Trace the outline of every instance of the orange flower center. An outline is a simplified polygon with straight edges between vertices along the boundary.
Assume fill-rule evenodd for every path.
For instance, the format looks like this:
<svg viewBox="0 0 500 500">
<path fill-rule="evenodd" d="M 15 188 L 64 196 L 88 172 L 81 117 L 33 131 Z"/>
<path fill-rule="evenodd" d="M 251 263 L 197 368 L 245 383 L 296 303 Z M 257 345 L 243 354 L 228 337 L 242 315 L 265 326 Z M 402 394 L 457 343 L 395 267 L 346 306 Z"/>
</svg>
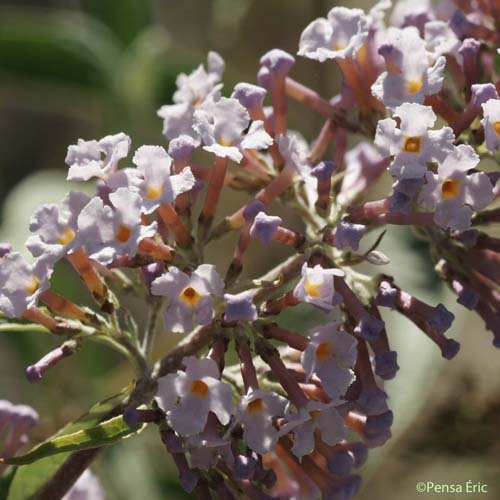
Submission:
<svg viewBox="0 0 500 500">
<path fill-rule="evenodd" d="M 309 413 L 309 414 L 311 418 L 311 422 L 314 423 L 316 422 L 321 413 L 321 411 L 319 410 L 314 410 L 310 412 Z"/>
<path fill-rule="evenodd" d="M 406 137 L 404 142 L 404 146 L 403 147 L 404 151 L 411 153 L 419 153 L 421 148 L 421 137 L 417 136 L 413 137 Z"/>
<path fill-rule="evenodd" d="M 190 306 L 195 306 L 198 302 L 201 297 L 201 296 L 193 287 L 189 286 L 188 285 L 181 293 L 179 297 L 185 303 Z"/>
<path fill-rule="evenodd" d="M 72 229 L 68 228 L 67 228 L 64 232 L 61 237 L 57 240 L 59 244 L 63 245 L 67 245 L 72 242 L 75 237 L 75 233 Z"/>
<path fill-rule="evenodd" d="M 262 399 L 258 398 L 250 402 L 247 407 L 247 410 L 249 414 L 258 413 L 262 413 L 265 407 L 265 403 Z"/>
<path fill-rule="evenodd" d="M 317 283 L 314 283 L 309 280 L 306 280 L 304 287 L 305 290 L 308 295 L 315 298 L 319 297 L 321 284 Z"/>
<path fill-rule="evenodd" d="M 115 240 L 121 243 L 125 243 L 126 242 L 130 239 L 131 235 L 131 230 L 128 226 L 121 224 L 120 224 L 116 232 L 115 236 Z"/>
<path fill-rule="evenodd" d="M 25 290 L 28 295 L 33 295 L 38 289 L 40 285 L 40 283 L 38 279 L 34 276 L 32 276 L 31 279 L 31 283 L 29 283 L 26 287 L 25 285 Z"/>
<path fill-rule="evenodd" d="M 316 348 L 316 357 L 318 361 L 322 362 L 329 358 L 331 354 L 330 342 L 321 342 Z"/>
<path fill-rule="evenodd" d="M 222 146 L 227 147 L 231 147 L 233 144 L 233 140 L 226 139 L 225 137 L 221 136 L 220 136 L 219 140 L 219 144 Z"/>
<path fill-rule="evenodd" d="M 423 84 L 423 82 L 421 78 L 420 78 L 416 80 L 411 80 L 407 82 L 407 92 L 410 94 L 414 94 L 418 92 L 422 88 Z"/>
<path fill-rule="evenodd" d="M 492 125 L 496 133 L 500 136 L 500 121 L 494 121 Z"/>
<path fill-rule="evenodd" d="M 458 196 L 460 192 L 460 183 L 457 179 L 448 178 L 443 181 L 441 191 L 443 199 L 449 199 L 454 198 Z"/>
<path fill-rule="evenodd" d="M 191 394 L 197 396 L 204 398 L 207 396 L 208 392 L 209 389 L 207 384 L 201 380 L 195 380 L 191 382 L 190 391 Z"/>
<path fill-rule="evenodd" d="M 155 199 L 159 198 L 162 194 L 163 190 L 162 186 L 148 186 L 145 197 L 146 196 L 147 199 Z"/>
</svg>

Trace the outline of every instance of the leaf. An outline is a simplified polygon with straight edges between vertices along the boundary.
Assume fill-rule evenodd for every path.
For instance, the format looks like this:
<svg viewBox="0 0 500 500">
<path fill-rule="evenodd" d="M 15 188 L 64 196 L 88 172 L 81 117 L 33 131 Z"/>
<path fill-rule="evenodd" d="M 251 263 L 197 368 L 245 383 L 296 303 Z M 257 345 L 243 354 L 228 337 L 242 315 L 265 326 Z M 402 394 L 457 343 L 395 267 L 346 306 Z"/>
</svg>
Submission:
<svg viewBox="0 0 500 500">
<path fill-rule="evenodd" d="M 136 38 L 138 34 L 150 24 L 151 16 L 151 2 L 148 0 L 120 0 L 119 2 L 96 0 L 83 0 L 83 6 L 86 12 L 98 19 L 108 27 L 123 44 L 128 45 Z"/>
<path fill-rule="evenodd" d="M 125 422 L 122 415 L 110 419 L 96 426 L 49 440 L 23 455 L 4 460 L 6 464 L 13 465 L 24 465 L 33 463 L 43 458 L 62 453 L 91 449 L 112 444 L 132 434 L 134 434 L 142 427 L 130 428 Z"/>
<path fill-rule="evenodd" d="M 28 500 L 55 472 L 65 460 L 68 456 L 69 452 L 65 453 L 61 453 L 44 458 L 32 464 L 23 466 L 18 468 L 9 492 L 9 500 Z M 76 421 L 69 424 L 45 442 L 48 442 L 53 439 L 85 429 L 91 428 L 96 425 L 112 411 L 116 406 L 122 402 L 125 397 L 129 395 L 133 388 L 133 382 L 117 394 L 108 398 L 92 407 L 87 413 L 83 415 Z"/>
<path fill-rule="evenodd" d="M 4 15 L 0 20 L 0 71 L 30 78 L 55 80 L 62 83 L 70 83 L 80 86 L 88 86 L 101 88 L 109 86 L 115 72 L 114 67 L 119 61 L 119 51 L 114 36 L 105 26 L 85 15 L 62 12 L 43 16 L 43 23 L 38 15 L 24 13 L 20 15 Z"/>
<path fill-rule="evenodd" d="M 7 499 L 9 493 L 10 487 L 18 469 L 16 468 L 10 468 L 0 479 L 0 499 Z"/>
</svg>

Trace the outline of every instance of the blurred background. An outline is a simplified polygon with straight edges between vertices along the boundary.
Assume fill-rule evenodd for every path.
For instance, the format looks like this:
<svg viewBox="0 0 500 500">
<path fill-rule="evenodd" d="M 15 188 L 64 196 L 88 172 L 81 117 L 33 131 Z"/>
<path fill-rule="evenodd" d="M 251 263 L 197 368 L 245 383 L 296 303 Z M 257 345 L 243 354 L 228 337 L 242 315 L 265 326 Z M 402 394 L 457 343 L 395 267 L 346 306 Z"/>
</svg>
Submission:
<svg viewBox="0 0 500 500">
<path fill-rule="evenodd" d="M 240 81 L 254 82 L 260 55 L 276 46 L 295 54 L 300 33 L 311 20 L 326 13 L 335 3 L 324 0 L 41 0 L 0 0 L 0 241 L 12 241 L 19 250 L 27 235 L 27 224 L 32 210 L 41 203 L 59 200 L 69 188 L 65 178 L 67 168 L 64 162 L 67 147 L 79 138 L 92 139 L 123 130 L 133 138 L 133 148 L 145 144 L 165 144 L 156 110 L 171 100 L 178 72 L 189 72 L 205 60 L 208 50 L 216 50 L 226 59 L 225 95 Z M 455 301 L 434 276 L 427 246 L 403 228 L 389 231 L 381 249 L 392 258 L 390 269 L 404 288 L 433 304 L 444 302 L 458 316 L 450 335 L 461 340 L 463 348 L 452 362 L 442 360 L 437 349 L 409 323 L 395 315 L 387 314 L 389 336 L 399 355 L 400 373 L 386 386 L 395 416 L 394 438 L 381 449 L 373 452 L 363 471 L 365 482 L 358 499 L 418 499 L 415 485 L 419 480 L 440 483 L 462 483 L 468 479 L 488 484 L 488 493 L 467 498 L 500 499 L 500 440 L 498 429 L 500 410 L 500 353 L 492 347 L 490 335 L 476 317 L 456 307 Z M 129 366 L 105 347 L 88 343 L 75 357 L 53 370 L 35 387 L 24 380 L 23 370 L 57 344 L 53 339 L 40 333 L 0 333 L 0 398 L 32 405 L 41 415 L 41 424 L 34 432 L 33 441 L 40 441 L 86 411 L 92 404 L 120 391 L 133 376 Z M 93 467 L 104 485 L 109 500 L 146 498 L 150 500 L 188 498 L 177 485 L 176 473 L 153 429 L 107 450 Z M 339 90 L 336 65 L 299 59 L 292 76 L 330 98 Z M 308 111 L 292 106 L 290 123 L 312 141 L 323 120 Z M 77 278 L 62 265 L 54 275 L 54 287 L 76 300 L 86 301 Z M 271 255 L 256 251 L 247 272 L 254 277 L 266 270 L 271 258 L 277 262 L 284 254 L 273 251 Z M 313 319 L 310 309 L 298 307 L 285 320 L 297 330 L 306 329 Z M 221 266 L 232 249 L 228 238 L 210 248 L 209 260 Z M 224 197 L 225 210 L 242 205 L 241 196 Z M 128 304 L 141 323 L 144 314 L 139 303 Z M 345 1 L 341 4 L 365 8 L 372 3 Z M 159 351 L 166 349 L 176 339 L 161 339 Z M 383 191 L 372 191 L 374 200 Z"/>
</svg>

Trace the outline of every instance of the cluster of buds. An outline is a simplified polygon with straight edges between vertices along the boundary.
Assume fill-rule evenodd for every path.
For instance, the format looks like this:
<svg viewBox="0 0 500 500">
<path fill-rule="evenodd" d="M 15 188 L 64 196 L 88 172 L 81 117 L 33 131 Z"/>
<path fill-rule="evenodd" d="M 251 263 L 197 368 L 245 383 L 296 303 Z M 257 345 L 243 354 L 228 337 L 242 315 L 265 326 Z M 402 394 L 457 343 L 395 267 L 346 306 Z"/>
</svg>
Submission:
<svg viewBox="0 0 500 500">
<path fill-rule="evenodd" d="M 127 164 L 132 140 L 123 133 L 70 145 L 66 159 L 69 181 L 95 181 L 94 197 L 71 191 L 59 204 L 43 205 L 34 212 L 26 245 L 35 258 L 31 263 L 7 245 L 0 246 L 0 309 L 6 318 L 25 318 L 66 339 L 64 343 L 25 371 L 30 382 L 38 382 L 48 370 L 95 338 L 128 355 L 137 364 L 138 384 L 122 416 L 133 429 L 139 423 L 156 423 L 163 444 L 176 462 L 182 487 L 200 498 L 323 498 L 335 500 L 353 498 L 361 483 L 356 470 L 366 462 L 368 449 L 383 445 L 391 436 L 392 415 L 383 383 L 398 373 L 397 353 L 391 349 L 380 308 L 392 308 L 416 324 L 447 360 L 457 355 L 459 343 L 445 335 L 455 317 L 443 304 L 430 305 L 399 287 L 397 277 L 374 272 L 369 276 L 354 268 L 360 264 L 386 265 L 388 258 L 376 249 L 381 237 L 364 254 L 359 251 L 362 238 L 384 225 L 406 225 L 427 241 L 436 271 L 457 295 L 457 302 L 480 315 L 500 348 L 500 241 L 485 232 L 500 219 L 500 209 L 488 208 L 499 195 L 497 171 L 481 171 L 482 159 L 500 161 L 500 85 L 495 64 L 500 12 L 497 1 L 420 3 L 403 0 L 395 4 L 388 27 L 386 17 L 392 1 L 381 0 L 368 12 L 338 6 L 306 27 L 300 38 L 298 55 L 326 64 L 333 59 L 344 78 L 341 93 L 328 100 L 289 76 L 296 58 L 276 48 L 262 56 L 256 84 L 238 83 L 229 97 L 222 96 L 223 59 L 211 51 L 206 65 L 178 77 L 173 103 L 158 110 L 169 147 L 141 145 Z M 81 306 L 51 290 L 50 277 L 55 265 L 62 259 L 69 261 L 97 302 L 95 309 Z M 291 257 L 255 280 L 242 278 L 252 238 L 271 250 L 275 244 L 287 246 Z M 289 99 L 324 117 L 324 125 L 312 143 L 288 126 Z M 204 261 L 205 247 L 231 233 L 239 234 L 225 271 Z M 282 327 L 288 309 L 300 305 L 314 312 L 319 324 L 305 333 Z M 154 339 L 161 318 L 167 334 L 188 333 L 173 351 L 152 362 Z M 141 297 L 151 312 L 147 324 L 139 328 L 119 299 L 123 291 Z M 250 200 L 218 222 L 222 188 L 250 193 Z M 386 171 L 395 180 L 386 198 L 364 202 L 369 190 Z M 290 222 L 271 213 L 277 202 L 304 221 L 301 232 L 290 229 Z M 240 362 L 226 367 L 226 352 L 233 348 Z"/>
</svg>

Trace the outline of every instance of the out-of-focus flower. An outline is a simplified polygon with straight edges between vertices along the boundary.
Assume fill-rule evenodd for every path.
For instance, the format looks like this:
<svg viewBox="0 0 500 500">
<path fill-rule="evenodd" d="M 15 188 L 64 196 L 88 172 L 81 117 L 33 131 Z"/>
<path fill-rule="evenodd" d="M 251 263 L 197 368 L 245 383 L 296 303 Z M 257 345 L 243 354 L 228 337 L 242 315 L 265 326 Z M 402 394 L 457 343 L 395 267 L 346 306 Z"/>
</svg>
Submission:
<svg viewBox="0 0 500 500">
<path fill-rule="evenodd" d="M 368 35 L 368 19 L 364 12 L 360 9 L 350 9 L 343 7 L 334 7 L 328 14 L 327 18 L 319 18 L 311 22 L 303 31 L 300 38 L 298 54 L 305 57 L 323 62 L 328 59 L 342 59 L 354 57 L 362 46 Z"/>
<path fill-rule="evenodd" d="M 193 116 L 196 109 L 209 97 L 219 98 L 222 85 L 220 83 L 225 65 L 223 60 L 220 55 L 215 52 L 209 52 L 207 59 L 207 70 L 201 65 L 189 75 L 183 73 L 178 76 L 176 81 L 177 89 L 173 97 L 174 104 L 162 106 L 157 113 L 163 120 L 163 133 L 169 141 L 181 135 L 189 135 L 199 143 L 199 137 L 192 127 L 193 123 Z"/>
<path fill-rule="evenodd" d="M 105 494 L 100 482 L 98 479 L 88 468 L 78 479 L 68 493 L 64 496 L 62 500 L 104 500 Z"/>
</svg>

